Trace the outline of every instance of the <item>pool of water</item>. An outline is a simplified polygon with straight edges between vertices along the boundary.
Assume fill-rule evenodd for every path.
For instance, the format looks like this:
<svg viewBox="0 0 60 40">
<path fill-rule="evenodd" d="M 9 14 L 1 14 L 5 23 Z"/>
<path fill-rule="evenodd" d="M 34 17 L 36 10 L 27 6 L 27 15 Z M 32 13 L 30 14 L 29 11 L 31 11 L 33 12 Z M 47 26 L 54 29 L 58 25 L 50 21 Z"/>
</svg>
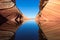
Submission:
<svg viewBox="0 0 60 40">
<path fill-rule="evenodd" d="M 30 21 L 32 20 L 28 21 L 22 24 L 19 28 L 16 33 L 16 37 L 15 40 L 38 40 L 38 36 L 39 38 L 38 33 L 39 28 L 35 21 Z"/>
<path fill-rule="evenodd" d="M 34 20 L 30 20 L 24 23 L 19 27 L 18 30 L 16 31 L 15 40 L 39 40 L 42 39 L 43 40 L 44 39 L 42 34 L 43 34 L 37 23 Z M 42 33 L 42 34 L 41 34 Z"/>
</svg>

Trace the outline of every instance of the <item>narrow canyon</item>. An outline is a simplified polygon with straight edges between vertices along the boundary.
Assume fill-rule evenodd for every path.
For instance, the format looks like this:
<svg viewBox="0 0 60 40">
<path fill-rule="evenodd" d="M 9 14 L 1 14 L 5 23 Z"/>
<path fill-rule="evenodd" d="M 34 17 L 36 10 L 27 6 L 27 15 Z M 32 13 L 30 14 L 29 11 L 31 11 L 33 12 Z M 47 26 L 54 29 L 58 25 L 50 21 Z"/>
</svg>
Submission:
<svg viewBox="0 0 60 40">
<path fill-rule="evenodd" d="M 40 0 L 40 11 L 36 17 L 37 23 L 38 21 L 39 27 L 40 25 L 42 30 L 46 36 L 48 40 L 60 40 L 60 0 Z"/>
<path fill-rule="evenodd" d="M 39 10 L 38 14 L 35 19 L 37 23 L 40 27 L 43 32 L 48 40 L 60 40 L 60 0 L 40 0 L 40 4 L 39 2 L 40 6 L 39 4 Z M 31 20 L 28 18 L 24 15 L 23 14 L 16 6 L 16 4 L 15 0 L 0 0 L 0 40 L 14 40 L 15 33 L 17 29 L 18 29 L 21 24 L 27 20 Z"/>
</svg>

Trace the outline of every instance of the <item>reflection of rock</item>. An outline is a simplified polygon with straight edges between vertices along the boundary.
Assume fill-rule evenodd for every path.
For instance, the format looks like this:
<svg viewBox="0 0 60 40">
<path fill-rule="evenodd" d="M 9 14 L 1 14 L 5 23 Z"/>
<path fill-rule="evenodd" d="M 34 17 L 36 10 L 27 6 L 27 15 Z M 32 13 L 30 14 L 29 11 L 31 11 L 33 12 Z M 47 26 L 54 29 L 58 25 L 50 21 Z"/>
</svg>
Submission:
<svg viewBox="0 0 60 40">
<path fill-rule="evenodd" d="M 48 40 L 60 40 L 60 22 L 59 21 L 53 22 L 55 21 L 48 21 L 46 22 L 45 20 L 44 22 L 40 22 L 40 24 L 38 23 L 40 27 L 46 36 Z"/>
<path fill-rule="evenodd" d="M 6 40 L 11 38 L 12 36 L 13 34 L 14 36 L 14 33 L 9 31 L 0 31 L 0 40 Z"/>
<path fill-rule="evenodd" d="M 14 34 L 16 31 L 19 25 L 21 25 L 22 24 L 23 20 L 21 20 L 23 17 L 20 11 L 16 8 L 16 6 L 11 6 L 10 4 L 9 6 L 8 5 L 5 5 L 5 4 L 3 5 L 2 9 L 0 9 L 0 40 L 8 40 L 11 39 L 14 36 Z M 1 0 L 0 3 L 2 2 L 5 2 Z M 5 1 L 8 1 L 8 0 L 5 0 Z M 8 6 L 7 9 L 6 6 Z M 2 7 L 0 6 L 0 8 Z M 11 7 L 9 7 L 10 5 Z M 5 5 L 5 6 L 4 5 Z M 5 7 L 5 8 L 4 8 Z"/>
<path fill-rule="evenodd" d="M 45 35 L 39 26 L 39 30 L 38 30 L 39 31 L 39 40 L 47 40 L 47 39 Z M 40 25 L 39 25 L 40 26 Z"/>
<path fill-rule="evenodd" d="M 36 19 L 41 28 L 45 34 L 47 36 L 48 40 L 60 40 L 60 1 L 58 0 L 48 0 L 48 3 L 41 9 L 43 10 L 39 9 L 41 10 L 39 14 Z M 44 5 L 43 3 L 42 5 Z M 42 7 L 41 5 L 40 7 Z M 44 0 L 42 0 L 42 1 L 43 1 Z"/>
</svg>

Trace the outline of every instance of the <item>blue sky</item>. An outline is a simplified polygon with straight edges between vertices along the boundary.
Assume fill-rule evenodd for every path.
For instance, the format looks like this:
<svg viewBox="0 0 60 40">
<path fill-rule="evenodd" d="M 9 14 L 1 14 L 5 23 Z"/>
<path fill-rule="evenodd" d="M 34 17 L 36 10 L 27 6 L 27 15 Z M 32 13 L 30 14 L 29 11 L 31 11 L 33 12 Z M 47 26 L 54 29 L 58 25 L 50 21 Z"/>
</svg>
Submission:
<svg viewBox="0 0 60 40">
<path fill-rule="evenodd" d="M 17 7 L 26 17 L 31 18 L 35 18 L 39 11 L 39 0 L 16 0 L 16 5 Z"/>
</svg>

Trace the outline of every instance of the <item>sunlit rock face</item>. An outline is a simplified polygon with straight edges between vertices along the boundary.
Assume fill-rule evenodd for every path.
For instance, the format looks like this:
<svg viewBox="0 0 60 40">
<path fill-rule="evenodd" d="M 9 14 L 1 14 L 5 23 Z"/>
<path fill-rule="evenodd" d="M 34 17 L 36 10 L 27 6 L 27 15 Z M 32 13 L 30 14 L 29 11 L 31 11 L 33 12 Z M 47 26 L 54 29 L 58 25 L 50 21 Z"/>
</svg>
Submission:
<svg viewBox="0 0 60 40">
<path fill-rule="evenodd" d="M 23 20 L 22 21 L 23 18 L 22 13 L 16 8 L 15 4 L 15 0 L 0 0 L 0 40 L 8 40 L 12 39 L 13 40 L 14 33 L 15 33 L 19 26 L 20 25 L 22 24 Z"/>
<path fill-rule="evenodd" d="M 40 8 L 40 12 L 37 16 L 36 19 L 38 23 L 40 26 L 40 27 L 45 34 L 48 40 L 60 40 L 60 0 L 48 0 L 46 4 L 45 5 L 44 4 L 44 2 L 45 0 L 44 1 L 42 0 L 41 1 L 40 6 L 41 10 Z M 42 6 L 43 4 L 44 6 L 43 7 Z"/>
<path fill-rule="evenodd" d="M 58 0 L 41 0 L 40 5 L 40 12 L 38 16 L 41 15 L 41 16 L 40 20 L 53 21 L 60 21 L 59 18 L 60 20 L 60 10 L 59 12 L 60 8 L 60 1 Z M 45 2 L 44 3 L 44 1 L 45 1 Z"/>
<path fill-rule="evenodd" d="M 43 15 L 42 14 L 41 12 L 48 2 L 48 0 L 40 0 L 39 8 L 40 10 L 37 16 L 36 17 L 36 21 L 38 21 L 40 20 L 38 19 L 43 20 L 43 18 L 41 19 L 39 18 Z M 44 21 L 45 21 L 45 20 L 44 19 Z"/>
</svg>

